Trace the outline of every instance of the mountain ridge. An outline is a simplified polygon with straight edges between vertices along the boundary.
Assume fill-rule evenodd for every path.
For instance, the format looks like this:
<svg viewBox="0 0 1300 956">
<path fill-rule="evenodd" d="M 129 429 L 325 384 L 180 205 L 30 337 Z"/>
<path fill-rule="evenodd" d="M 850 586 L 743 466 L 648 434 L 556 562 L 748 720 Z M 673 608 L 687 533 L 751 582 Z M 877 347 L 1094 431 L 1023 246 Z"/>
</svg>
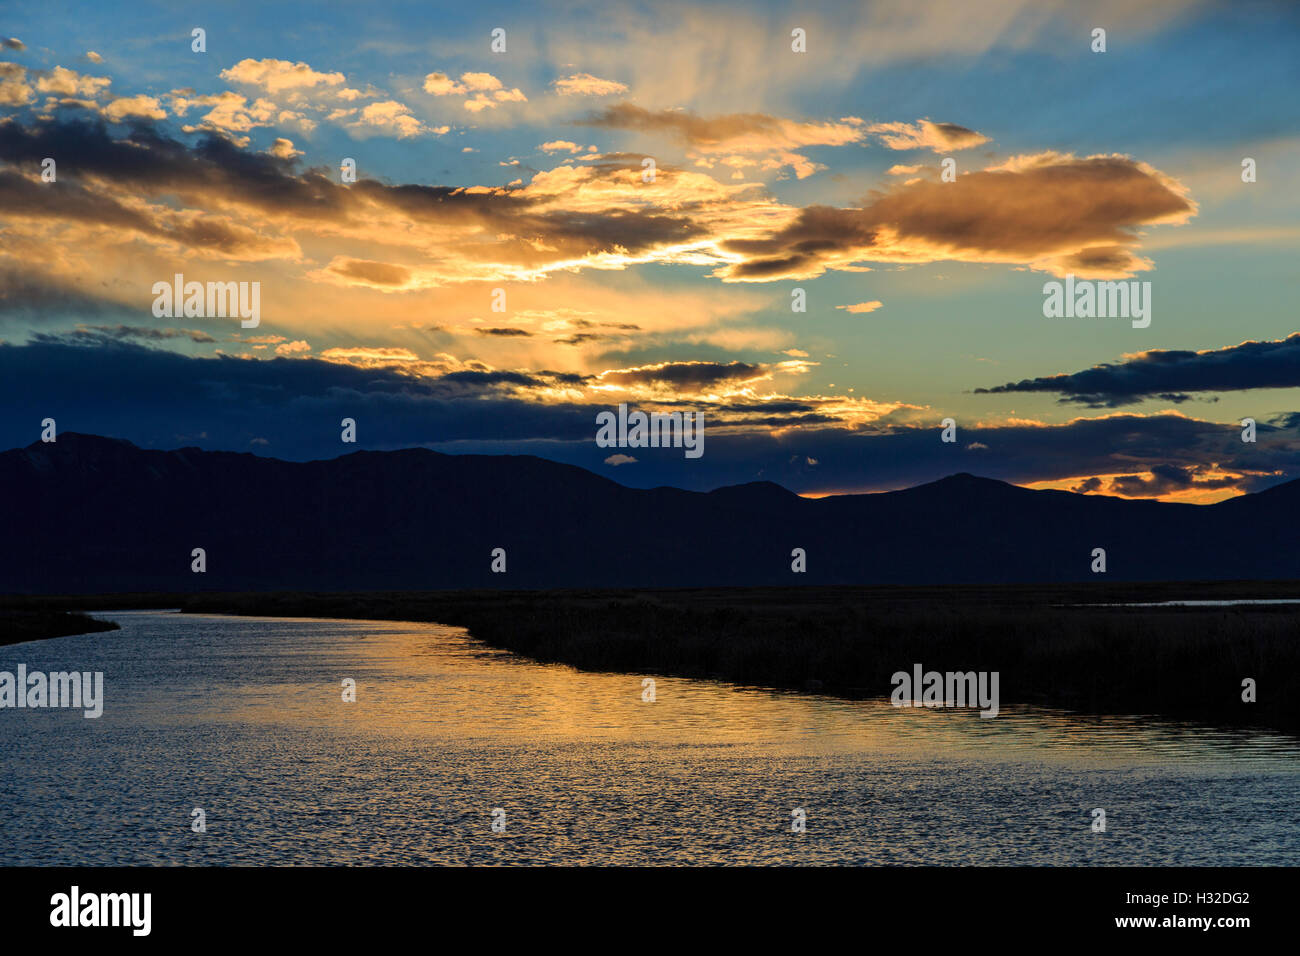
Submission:
<svg viewBox="0 0 1300 956">
<path fill-rule="evenodd" d="M 142 449 L 127 440 L 65 432 L 53 443 L 0 452 L 0 516 L 8 545 L 0 555 L 0 593 L 148 590 L 389 589 L 856 584 L 1022 583 L 1102 579 L 1091 571 L 1094 547 L 1105 548 L 1110 581 L 1300 577 L 1300 550 L 1291 546 L 1284 530 L 1300 515 L 1300 480 L 1211 505 L 1143 501 L 1024 487 L 963 472 L 897 491 L 804 498 L 773 482 L 756 481 L 699 492 L 667 487 L 636 490 L 584 469 L 531 455 L 450 455 L 424 448 L 352 452 L 333 458 L 294 463 L 247 452 Z M 207 571 L 191 573 L 191 551 L 205 548 Z M 491 572 L 493 549 L 506 550 L 506 573 Z M 792 571 L 795 548 L 805 552 L 806 572 Z"/>
</svg>

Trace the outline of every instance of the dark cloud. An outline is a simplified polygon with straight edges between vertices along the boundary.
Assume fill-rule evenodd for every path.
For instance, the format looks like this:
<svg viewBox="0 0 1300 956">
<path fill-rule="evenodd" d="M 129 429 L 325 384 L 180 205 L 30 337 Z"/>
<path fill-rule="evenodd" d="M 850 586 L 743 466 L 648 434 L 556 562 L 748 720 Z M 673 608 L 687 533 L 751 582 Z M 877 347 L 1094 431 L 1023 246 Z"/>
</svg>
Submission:
<svg viewBox="0 0 1300 956">
<path fill-rule="evenodd" d="M 481 335 L 499 337 L 531 337 L 532 333 L 522 329 L 505 327 L 496 327 L 494 328 L 478 328 L 474 331 Z"/>
<path fill-rule="evenodd" d="M 339 445 L 338 421 L 347 416 L 359 421 L 359 447 L 376 449 L 431 445 L 445 451 L 508 454 L 531 453 L 601 471 L 610 451 L 595 446 L 595 416 L 609 404 L 544 404 L 516 395 L 538 387 L 586 384 L 589 380 L 573 373 L 462 369 L 423 378 L 397 368 L 363 368 L 311 359 L 196 358 L 106 337 L 90 347 L 49 340 L 0 347 L 0 447 L 25 446 L 38 438 L 40 420 L 54 416 L 60 428 L 126 438 L 148 448 L 195 444 L 214 449 L 249 450 L 255 438 L 260 453 L 298 460 L 332 457 L 351 449 Z M 1158 474 L 1169 488 L 1186 472 L 1197 485 L 1220 475 L 1245 475 L 1235 486 L 1252 491 L 1300 475 L 1300 413 L 1286 413 L 1258 425 L 1258 443 L 1241 443 L 1239 428 L 1172 415 L 1120 415 L 1057 426 L 960 427 L 957 445 L 938 441 L 939 426 L 868 430 L 838 427 L 813 400 L 782 402 L 778 407 L 746 400 L 713 405 L 680 400 L 676 406 L 705 412 L 705 455 L 689 462 L 671 448 L 640 451 L 635 483 L 646 488 L 665 484 L 702 490 L 766 478 L 798 491 L 818 493 L 905 487 L 975 468 L 965 446 L 976 441 L 989 447 L 978 456 L 980 474 L 1020 483 L 1106 475 Z M 752 427 L 717 430 L 725 417 Z"/>
<path fill-rule="evenodd" d="M 663 363 L 636 368 L 606 371 L 599 376 L 603 382 L 624 385 L 639 385 L 662 384 L 684 389 L 696 389 L 731 382 L 740 382 L 764 378 L 768 374 L 765 366 L 736 361 L 727 363 L 717 362 L 688 361 Z"/>
<path fill-rule="evenodd" d="M 53 416 L 61 428 L 122 437 L 153 447 L 170 447 L 176 435 L 208 435 L 203 447 L 245 450 L 255 436 L 267 440 L 268 453 L 297 459 L 328 457 L 349 450 L 337 445 L 339 419 L 350 416 L 361 423 L 362 447 L 392 448 L 491 435 L 503 440 L 544 437 L 573 440 L 594 435 L 594 410 L 572 405 L 545 406 L 508 397 L 512 387 L 535 387 L 572 380 L 566 373 L 456 370 L 440 377 L 418 378 L 397 369 L 367 368 L 313 359 L 254 360 L 225 356 L 197 358 L 141 345 L 104 333 L 89 336 L 39 336 L 27 346 L 0 344 L 0 438 L 5 447 L 29 444 L 34 421 Z"/>
<path fill-rule="evenodd" d="M 931 125 L 946 146 L 962 148 L 969 144 L 977 145 L 985 141 L 984 137 L 975 131 L 963 126 L 948 122 L 938 122 Z"/>
<path fill-rule="evenodd" d="M 933 122 L 927 119 L 922 119 L 916 123 L 892 122 L 872 124 L 868 131 L 879 136 L 884 145 L 893 150 L 904 150 L 925 148 L 940 153 L 969 148 L 988 142 L 988 137 L 964 126 L 948 122 Z"/>
<path fill-rule="evenodd" d="M 201 134 L 193 147 L 167 136 L 152 124 L 138 122 L 127 125 L 125 135 L 114 135 L 102 120 L 50 120 L 24 125 L 11 118 L 0 121 L 0 160 L 36 170 L 44 157 L 53 157 L 59 164 L 60 181 L 100 176 L 148 195 L 176 194 L 195 201 L 215 198 L 301 216 L 341 216 L 348 202 L 348 193 L 317 171 L 294 175 L 294 161 L 244 150 L 218 134 Z"/>
<path fill-rule="evenodd" d="M 826 270 L 862 261 L 901 259 L 1027 262 L 1094 276 L 1118 276 L 1142 267 L 1133 251 L 1137 226 L 1189 216 L 1196 208 L 1170 179 L 1128 158 L 1048 156 L 1020 167 L 967 173 L 950 183 L 923 181 L 898 186 L 869 198 L 861 208 L 804 207 L 794 221 L 768 238 L 725 240 L 723 248 L 746 258 L 721 270 L 723 278 L 754 280 L 815 277 Z"/>
<path fill-rule="evenodd" d="M 0 265 L 0 317 L 13 316 L 26 319 L 47 318 L 56 313 L 76 314 L 83 317 L 104 315 L 137 317 L 140 309 L 126 307 L 91 293 L 54 283 L 28 270 Z"/>
<path fill-rule="evenodd" d="M 611 190 L 604 208 L 568 208 L 567 199 L 592 181 L 626 185 L 629 168 L 607 157 L 554 178 L 558 190 L 391 184 L 368 178 L 344 185 L 327 169 L 300 169 L 295 160 L 243 149 L 224 136 L 199 134 L 191 144 L 171 137 L 155 124 L 116 125 L 61 116 L 25 125 L 14 119 L 0 120 L 0 160 L 13 166 L 0 188 L 4 214 L 82 223 L 169 240 L 214 257 L 299 259 L 296 231 L 345 235 L 370 244 L 406 236 L 405 264 L 342 256 L 324 268 L 336 281 L 392 289 L 424 286 L 521 268 L 543 272 L 602 256 L 653 261 L 656 253 L 712 238 L 730 256 L 713 274 L 727 281 L 808 278 L 868 261 L 940 261 L 1006 262 L 1100 277 L 1116 277 L 1149 267 L 1135 252 L 1141 227 L 1184 220 L 1196 210 L 1179 184 L 1144 164 L 1119 156 L 1074 157 L 1052 154 L 1014 159 L 1004 167 L 962 174 L 952 184 L 918 180 L 869 196 L 859 208 L 805 207 L 788 224 L 765 235 L 755 230 L 746 199 L 700 185 L 668 166 L 658 168 L 664 182 L 682 186 L 666 208 L 628 202 L 625 190 Z M 624 103 L 591 118 L 591 124 L 673 129 L 705 150 L 769 151 L 807 173 L 814 165 L 791 152 L 801 146 L 854 141 L 865 133 L 854 123 L 807 124 L 759 113 L 704 118 L 675 110 L 655 113 Z M 59 160 L 58 191 L 34 180 L 43 157 Z M 959 135 L 960 126 L 930 123 L 932 135 Z M 268 221 L 282 234 L 263 235 Z M 142 195 L 155 201 L 147 207 L 134 202 Z"/>
<path fill-rule="evenodd" d="M 1080 476 L 1136 474 L 1169 465 L 1194 472 L 1196 482 L 1211 480 L 1216 487 L 1256 491 L 1300 475 L 1300 431 L 1260 426 L 1258 444 L 1242 444 L 1239 427 L 1169 415 L 1084 419 L 1053 427 L 1021 425 L 959 428 L 959 444 L 938 441 L 939 425 L 872 431 L 847 429 L 830 422 L 789 427 L 793 417 L 773 416 L 772 428 L 709 434 L 708 423 L 717 423 L 706 406 L 706 450 L 693 471 L 670 457 L 644 456 L 634 483 L 645 488 L 664 483 L 699 490 L 756 480 L 771 480 L 798 492 L 831 493 L 908 487 L 964 471 L 1021 484 L 1076 479 Z M 599 460 L 586 445 L 541 441 L 508 443 L 482 440 L 456 443 L 441 450 L 489 453 L 533 453 L 600 471 Z M 975 460 L 964 446 L 975 441 L 988 446 Z M 1210 479 L 1202 472 L 1216 464 L 1229 477 Z M 1103 490 L 1099 480 L 1079 482 L 1088 490 Z M 819 462 L 814 471 L 802 465 L 808 458 Z M 1165 472 L 1167 485 L 1173 491 L 1172 472 Z"/>
<path fill-rule="evenodd" d="M 1233 477 L 1200 477 L 1201 468 L 1162 464 L 1152 466 L 1150 479 L 1142 475 L 1130 475 L 1118 476 L 1110 480 L 1109 488 L 1112 493 L 1136 497 L 1157 497 L 1171 492 L 1197 489 L 1206 490 L 1235 487 L 1241 482 Z"/>
<path fill-rule="evenodd" d="M 132 340 L 147 341 L 161 341 L 179 339 L 188 339 L 193 342 L 203 344 L 216 343 L 216 339 L 208 333 L 200 330 L 130 326 L 120 325 L 105 325 L 79 326 L 72 330 L 58 333 L 36 333 L 31 341 L 56 344 L 60 342 L 91 344 L 95 342 Z"/>
<path fill-rule="evenodd" d="M 1120 363 L 1108 363 L 1079 372 L 1029 379 L 990 388 L 975 389 L 977 394 L 1040 392 L 1061 394 L 1059 401 L 1097 408 L 1130 405 L 1152 398 L 1176 402 L 1188 401 L 1193 393 L 1234 391 L 1267 388 L 1286 388 L 1300 386 L 1300 333 L 1295 333 L 1282 340 L 1250 341 L 1216 350 L 1150 350 Z"/>
<path fill-rule="evenodd" d="M 178 243 L 185 247 L 226 257 L 258 257 L 282 254 L 286 247 L 248 228 L 209 217 L 196 218 L 168 215 L 161 218 L 128 207 L 108 196 L 65 178 L 53 183 L 35 181 L 11 170 L 0 170 L 0 209 L 5 217 L 49 219 L 107 227 L 119 232 L 134 232 Z"/>
<path fill-rule="evenodd" d="M 25 125 L 12 118 L 0 120 L 0 160 L 35 174 L 45 156 L 58 161 L 60 194 L 11 170 L 0 208 L 5 212 L 126 227 L 216 249 L 256 241 L 257 233 L 202 220 L 187 224 L 189 234 L 150 220 L 147 215 L 104 196 L 105 183 L 151 197 L 176 196 L 194 208 L 243 207 L 304 221 L 323 220 L 334 226 L 353 224 L 379 206 L 430 225 L 475 226 L 492 239 L 460 246 L 464 253 L 490 262 L 509 261 L 529 266 L 605 253 L 635 253 L 705 235 L 706 229 L 687 214 L 669 215 L 649 210 L 540 208 L 539 201 L 513 190 L 384 183 L 365 177 L 350 185 L 335 183 L 323 169 L 297 170 L 295 160 L 244 150 L 221 135 L 200 134 L 193 146 L 168 136 L 156 124 L 136 122 L 119 135 L 101 120 L 58 118 Z M 405 282 L 404 266 L 348 259 L 329 268 L 382 286 Z"/>
<path fill-rule="evenodd" d="M 328 265 L 328 270 L 345 277 L 360 279 L 368 283 L 384 286 L 404 286 L 410 279 L 410 270 L 402 266 L 380 262 L 352 259 L 339 259 Z"/>
</svg>

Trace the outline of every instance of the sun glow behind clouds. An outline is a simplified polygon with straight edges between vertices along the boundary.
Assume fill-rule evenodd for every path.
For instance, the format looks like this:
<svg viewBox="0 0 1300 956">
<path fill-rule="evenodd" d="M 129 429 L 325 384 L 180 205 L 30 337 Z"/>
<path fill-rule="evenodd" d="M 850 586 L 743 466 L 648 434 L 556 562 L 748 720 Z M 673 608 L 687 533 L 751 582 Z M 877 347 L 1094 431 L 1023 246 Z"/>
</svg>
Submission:
<svg viewBox="0 0 1300 956">
<path fill-rule="evenodd" d="M 1295 230 L 1260 218 L 1295 219 L 1295 132 L 1194 98 L 1170 96 L 1196 80 L 1194 66 L 1166 59 L 1145 84 L 1126 84 L 1125 112 L 1144 117 L 1141 130 L 1115 118 L 1114 87 L 1140 58 L 1163 54 L 1173 30 L 1206 30 L 1192 4 L 1107 8 L 1107 19 L 1127 43 L 1101 59 L 1087 52 L 1085 15 L 1066 3 L 1028 10 L 1020 0 L 993 0 L 994 6 L 881 4 L 806 12 L 810 54 L 790 53 L 785 9 L 719 7 L 512 13 L 536 45 L 491 57 L 470 20 L 450 11 L 431 48 L 417 7 L 391 25 L 366 23 L 348 55 L 290 31 L 267 30 L 275 11 L 252 9 L 230 14 L 242 34 L 272 36 L 271 48 L 212 60 L 185 53 L 179 69 L 169 37 L 148 40 L 157 65 L 146 79 L 126 51 L 140 24 L 86 6 L 96 55 L 25 41 L 0 50 L 0 272 L 5 338 L 147 346 L 176 353 L 383 369 L 455 392 L 468 374 L 491 377 L 493 391 L 538 411 L 565 403 L 612 399 L 703 404 L 714 426 L 787 438 L 813 427 L 901 435 L 922 415 L 1014 430 L 1019 417 L 1060 425 L 1076 412 L 1033 383 L 1142 352 L 1213 351 L 1242 340 L 1281 341 L 1291 330 L 1277 282 L 1297 247 Z M 1028 470 L 1043 488 L 1098 478 L 1101 493 L 1200 501 L 1232 495 L 1234 481 L 1292 468 L 1288 446 L 1261 443 L 1258 474 L 1222 456 L 1224 472 L 1156 448 L 1149 457 L 1073 463 L 1080 479 L 1061 479 L 1037 462 Z M 1162 312 L 1142 341 L 1104 329 L 1045 325 L 1036 314 L 1044 274 L 1150 277 Z M 148 329 L 142 290 L 178 270 L 200 281 L 260 281 L 272 344 L 217 327 Z M 1032 81 L 1046 52 L 1065 78 L 1087 78 L 1068 118 L 1055 120 Z M 1017 383 L 1018 417 L 982 369 L 956 358 L 979 350 Z M 1253 71 L 1284 61 L 1275 23 L 1255 25 Z M 1222 81 L 1228 97 L 1271 97 L 1264 73 Z M 1225 422 L 1258 395 L 1237 386 L 1214 407 Z M 1260 181 L 1243 188 L 1235 166 L 1245 154 L 1260 158 Z M 928 464 L 947 471 L 988 466 L 987 444 L 967 461 Z M 754 374 L 703 381 L 684 370 L 743 368 Z M 42 181 L 41 159 L 62 155 L 57 184 Z M 1215 122 L 1213 151 L 1184 139 Z M 1190 292 L 1207 273 L 1219 276 L 1216 296 Z M 340 180 L 341 157 L 356 160 L 356 182 Z M 1233 256 L 1250 241 L 1249 283 Z M 1225 312 L 1245 317 L 1229 338 L 1221 332 Z M 808 295 L 807 313 L 790 311 L 795 287 Z M 942 181 L 939 160 L 952 155 L 957 177 Z M 1288 388 L 1287 371 L 1273 368 L 1275 389 Z M 807 457 L 834 464 L 830 447 Z M 1009 108 L 1006 83 L 1024 92 Z"/>
</svg>

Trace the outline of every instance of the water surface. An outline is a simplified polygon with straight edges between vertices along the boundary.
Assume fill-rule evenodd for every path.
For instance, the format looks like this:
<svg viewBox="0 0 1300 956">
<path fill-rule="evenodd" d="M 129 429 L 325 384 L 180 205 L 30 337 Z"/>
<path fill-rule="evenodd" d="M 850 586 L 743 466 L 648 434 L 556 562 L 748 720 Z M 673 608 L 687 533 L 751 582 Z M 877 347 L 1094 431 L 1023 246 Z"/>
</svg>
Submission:
<svg viewBox="0 0 1300 956">
<path fill-rule="evenodd" d="M 642 702 L 642 674 L 589 674 L 488 649 L 458 629 L 431 624 L 224 617 L 152 612 L 102 612 L 123 630 L 0 647 L 0 669 L 104 671 L 105 715 L 89 721 L 78 711 L 0 710 L 0 864 L 341 864 L 538 863 L 1295 865 L 1300 862 L 1300 739 L 1264 733 L 1231 732 L 1140 717 L 1090 719 L 1041 709 L 1006 707 L 991 721 L 974 712 L 892 708 L 886 701 L 847 701 L 657 676 L 655 703 Z M 1106 810 L 1107 832 L 1091 832 L 1091 809 Z M 206 811 L 207 833 L 191 832 L 191 810 Z M 342 679 L 357 681 L 357 702 L 342 702 Z M 806 812 L 807 832 L 791 833 L 793 809 Z M 505 809 L 506 832 L 491 831 L 493 808 Z"/>
</svg>

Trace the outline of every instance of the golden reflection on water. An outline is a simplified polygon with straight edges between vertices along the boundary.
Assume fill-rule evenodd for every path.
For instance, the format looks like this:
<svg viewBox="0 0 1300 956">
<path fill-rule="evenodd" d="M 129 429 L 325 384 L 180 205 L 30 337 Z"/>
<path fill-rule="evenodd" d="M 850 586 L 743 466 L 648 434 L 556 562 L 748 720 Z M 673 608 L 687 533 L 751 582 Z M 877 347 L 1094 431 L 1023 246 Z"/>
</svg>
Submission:
<svg viewBox="0 0 1300 956">
<path fill-rule="evenodd" d="M 656 675 L 583 672 L 561 664 L 539 664 L 486 646 L 470 638 L 464 630 L 435 624 L 271 619 L 285 625 L 264 649 L 277 660 L 277 669 L 315 670 L 318 680 L 240 684 L 215 701 L 203 719 L 220 716 L 261 724 L 310 724 L 396 735 L 471 740 L 640 742 L 662 744 L 741 744 L 826 754 L 877 753 L 1073 762 L 1096 766 L 1116 761 L 1129 765 L 1194 759 L 1207 766 L 1223 761 L 1300 758 L 1300 739 L 1275 734 L 1218 729 L 1146 716 L 1093 716 L 1029 706 L 1003 705 L 997 718 L 982 719 L 975 710 L 895 708 L 886 699 L 850 700 Z M 347 676 L 357 681 L 357 702 L 343 704 L 341 682 Z M 656 701 L 642 701 L 642 679 L 653 675 Z M 317 630 L 320 639 L 303 640 Z"/>
</svg>

